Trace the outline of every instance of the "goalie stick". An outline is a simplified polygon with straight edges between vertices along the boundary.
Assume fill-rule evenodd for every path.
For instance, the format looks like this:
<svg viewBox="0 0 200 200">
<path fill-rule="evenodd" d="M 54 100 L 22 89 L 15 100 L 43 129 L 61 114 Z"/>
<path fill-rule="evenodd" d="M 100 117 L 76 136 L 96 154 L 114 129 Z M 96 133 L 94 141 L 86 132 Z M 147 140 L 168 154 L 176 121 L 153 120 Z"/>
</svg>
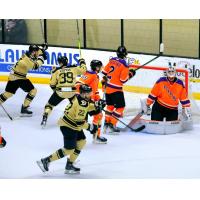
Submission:
<svg viewBox="0 0 200 200">
<path fill-rule="evenodd" d="M 145 127 L 145 125 L 143 125 L 135 129 L 133 128 L 128 124 L 127 124 L 118 118 L 112 115 L 112 117 L 116 119 L 121 123 L 127 127 L 125 128 L 129 128 L 131 131 L 136 132 L 142 131 Z M 111 114 L 109 113 L 105 110 L 103 108 L 103 111 L 107 114 Z"/>
<path fill-rule="evenodd" d="M 142 116 L 144 113 L 142 112 L 144 111 L 140 112 L 128 123 L 129 124 L 120 130 L 124 130 L 125 131 L 128 127 L 128 126 L 132 127 Z M 143 128 L 139 131 L 143 130 L 145 128 L 145 125 L 142 126 L 137 129 L 139 129 L 144 126 L 144 128 Z"/>
</svg>

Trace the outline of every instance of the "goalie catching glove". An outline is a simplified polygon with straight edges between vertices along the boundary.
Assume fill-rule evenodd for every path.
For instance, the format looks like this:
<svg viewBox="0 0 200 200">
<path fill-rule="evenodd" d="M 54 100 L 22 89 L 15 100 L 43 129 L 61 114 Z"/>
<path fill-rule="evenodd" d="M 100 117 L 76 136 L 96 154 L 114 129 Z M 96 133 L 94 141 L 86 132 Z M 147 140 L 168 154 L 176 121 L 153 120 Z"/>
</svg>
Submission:
<svg viewBox="0 0 200 200">
<path fill-rule="evenodd" d="M 98 128 L 98 126 L 94 124 L 87 124 L 89 125 L 87 129 L 89 131 L 90 131 L 91 134 L 95 134 L 97 132 Z"/>
</svg>

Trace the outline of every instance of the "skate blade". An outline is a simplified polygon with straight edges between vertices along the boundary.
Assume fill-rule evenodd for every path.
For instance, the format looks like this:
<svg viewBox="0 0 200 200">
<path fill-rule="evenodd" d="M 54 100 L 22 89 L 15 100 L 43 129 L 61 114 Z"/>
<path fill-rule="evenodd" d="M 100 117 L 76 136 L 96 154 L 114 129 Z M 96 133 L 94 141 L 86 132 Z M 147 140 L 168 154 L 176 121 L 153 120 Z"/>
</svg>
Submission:
<svg viewBox="0 0 200 200">
<path fill-rule="evenodd" d="M 40 161 L 36 161 L 37 164 L 42 171 L 43 172 L 45 173 L 46 171 L 43 166 L 42 162 Z"/>
<path fill-rule="evenodd" d="M 107 144 L 107 140 L 106 142 L 99 141 L 95 140 L 97 141 L 93 140 L 93 144 Z"/>
<path fill-rule="evenodd" d="M 20 114 L 20 117 L 32 117 L 32 114 Z"/>
<path fill-rule="evenodd" d="M 44 129 L 46 128 L 46 124 L 41 124 L 41 128 Z"/>
<path fill-rule="evenodd" d="M 65 170 L 65 172 L 63 173 L 68 174 L 80 174 L 80 171 L 69 170 Z"/>
<path fill-rule="evenodd" d="M 105 134 L 110 135 L 120 135 L 120 132 L 107 131 L 107 133 Z"/>
</svg>

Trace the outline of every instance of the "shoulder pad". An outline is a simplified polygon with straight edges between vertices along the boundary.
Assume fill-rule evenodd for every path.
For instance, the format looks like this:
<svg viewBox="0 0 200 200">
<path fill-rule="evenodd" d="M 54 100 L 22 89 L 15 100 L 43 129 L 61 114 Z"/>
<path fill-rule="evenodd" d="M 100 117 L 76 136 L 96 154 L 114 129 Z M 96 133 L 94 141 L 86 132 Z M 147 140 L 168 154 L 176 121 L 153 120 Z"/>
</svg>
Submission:
<svg viewBox="0 0 200 200">
<path fill-rule="evenodd" d="M 55 73 L 57 70 L 61 69 L 61 67 L 52 66 L 52 68 L 51 73 Z"/>
<path fill-rule="evenodd" d="M 77 65 L 73 64 L 74 65 L 70 65 L 65 68 L 70 68 L 77 67 Z"/>
</svg>

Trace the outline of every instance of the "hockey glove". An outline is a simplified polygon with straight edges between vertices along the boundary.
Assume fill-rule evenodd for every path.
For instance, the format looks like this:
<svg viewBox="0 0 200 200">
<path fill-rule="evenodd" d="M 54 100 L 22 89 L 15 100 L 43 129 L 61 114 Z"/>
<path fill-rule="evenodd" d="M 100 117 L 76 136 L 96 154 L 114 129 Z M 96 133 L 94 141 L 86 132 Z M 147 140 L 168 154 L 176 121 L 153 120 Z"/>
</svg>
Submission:
<svg viewBox="0 0 200 200">
<path fill-rule="evenodd" d="M 184 120 L 191 120 L 192 118 L 191 109 L 188 107 L 184 107 L 186 108 L 182 108 L 182 115 Z"/>
<path fill-rule="evenodd" d="M 81 66 L 82 64 L 86 65 L 85 59 L 82 58 L 78 60 L 79 65 Z"/>
<path fill-rule="evenodd" d="M 54 92 L 56 90 L 56 86 L 54 86 L 50 85 L 51 88 Z"/>
<path fill-rule="evenodd" d="M 94 124 L 89 124 L 88 129 L 87 127 L 88 132 L 89 130 L 91 134 L 95 134 L 97 132 L 98 128 L 98 126 Z"/>
<path fill-rule="evenodd" d="M 44 50 L 44 51 L 48 49 L 48 45 L 49 44 L 45 43 L 41 45 L 43 50 Z"/>
<path fill-rule="evenodd" d="M 40 58 L 40 56 L 43 57 L 44 60 L 47 60 L 47 55 L 46 50 L 45 52 L 42 48 L 41 51 L 42 49 L 42 54 L 39 55 Z"/>
<path fill-rule="evenodd" d="M 108 81 L 108 80 L 107 76 L 103 76 L 101 81 L 102 87 L 105 87 Z"/>
<path fill-rule="evenodd" d="M 6 146 L 6 142 L 4 138 L 1 136 L 0 137 L 0 148 L 2 148 Z"/>
<path fill-rule="evenodd" d="M 129 79 L 131 79 L 134 75 L 135 77 L 136 71 L 134 69 L 129 69 Z"/>
<path fill-rule="evenodd" d="M 100 99 L 100 100 L 95 102 L 95 108 L 98 110 L 102 111 L 106 105 L 106 101 L 102 99 Z"/>
</svg>

